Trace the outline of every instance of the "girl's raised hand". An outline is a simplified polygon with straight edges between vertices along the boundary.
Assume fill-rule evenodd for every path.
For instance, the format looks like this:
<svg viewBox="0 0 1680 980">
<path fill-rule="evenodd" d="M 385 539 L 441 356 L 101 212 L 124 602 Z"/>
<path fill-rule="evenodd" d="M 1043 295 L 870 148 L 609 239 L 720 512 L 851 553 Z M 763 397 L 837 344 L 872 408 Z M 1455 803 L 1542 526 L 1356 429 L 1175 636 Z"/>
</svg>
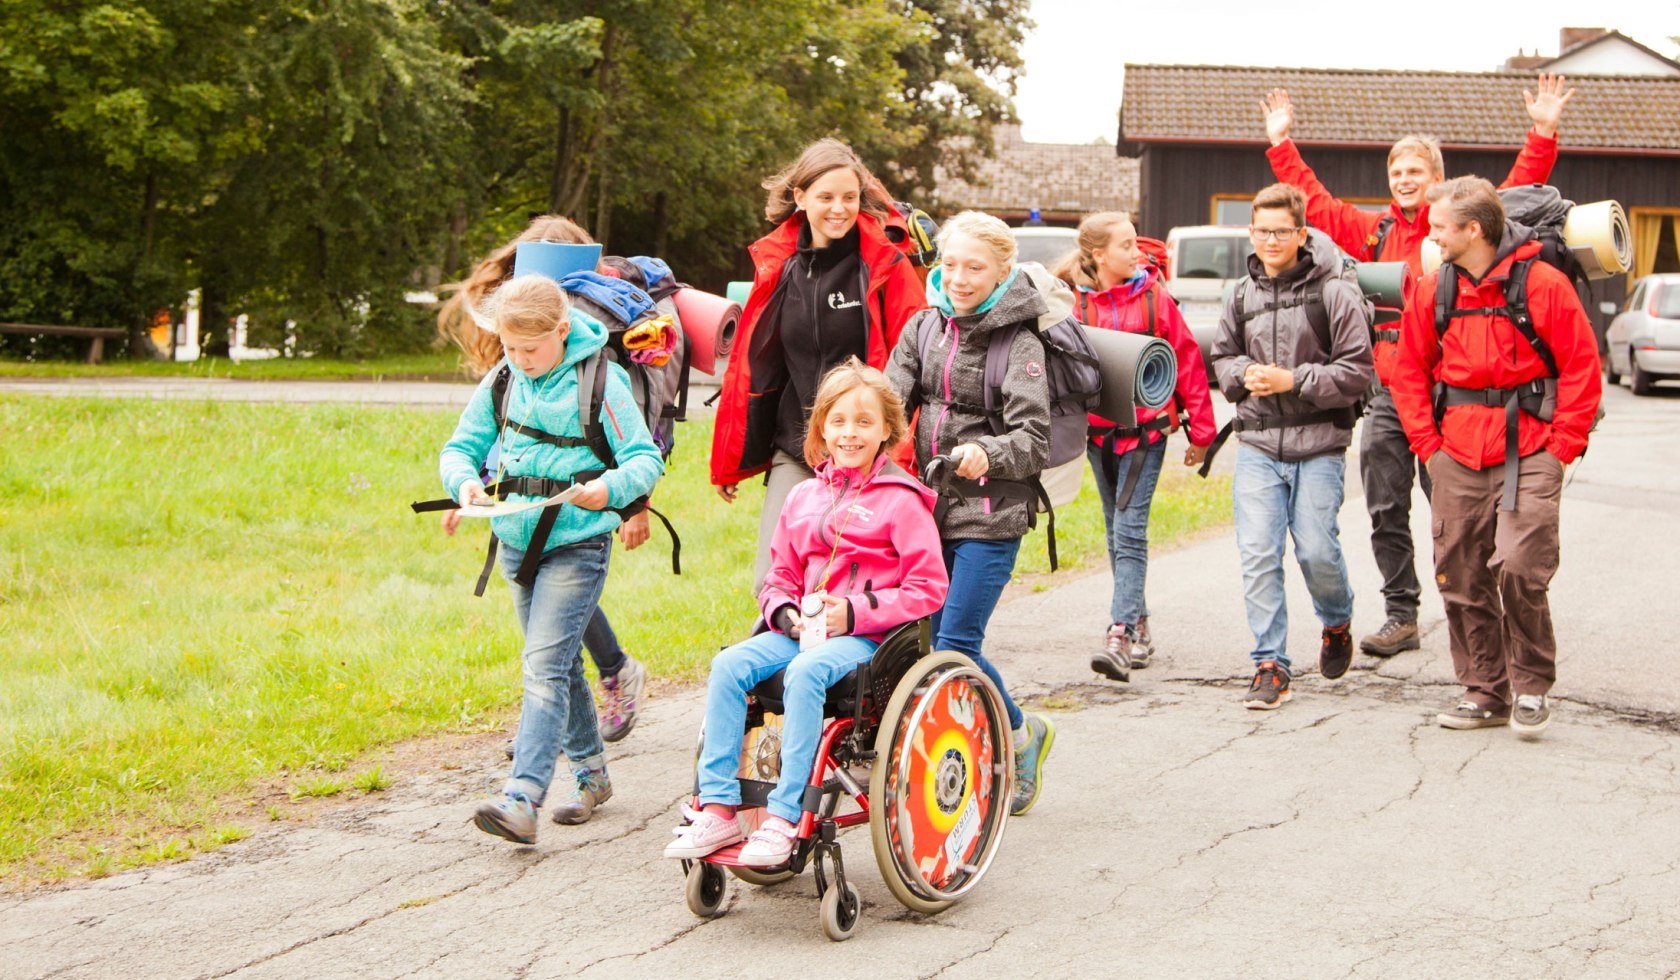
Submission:
<svg viewBox="0 0 1680 980">
<path fill-rule="evenodd" d="M 603 480 L 596 478 L 585 483 L 579 493 L 571 502 L 576 506 L 586 510 L 597 511 L 604 509 L 608 502 L 608 489 Z"/>
</svg>

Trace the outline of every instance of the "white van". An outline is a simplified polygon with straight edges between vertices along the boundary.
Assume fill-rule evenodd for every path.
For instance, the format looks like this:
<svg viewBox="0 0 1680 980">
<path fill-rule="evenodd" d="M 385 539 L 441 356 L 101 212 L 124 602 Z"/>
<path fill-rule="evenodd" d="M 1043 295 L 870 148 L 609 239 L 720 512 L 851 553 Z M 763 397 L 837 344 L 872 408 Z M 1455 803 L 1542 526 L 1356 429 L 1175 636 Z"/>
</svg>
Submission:
<svg viewBox="0 0 1680 980">
<path fill-rule="evenodd" d="M 1178 303 L 1208 365 L 1210 376 L 1212 371 L 1210 353 L 1227 288 L 1248 274 L 1247 258 L 1253 251 L 1248 230 L 1241 226 L 1188 226 L 1170 229 L 1166 240 L 1169 257 L 1167 287 Z"/>
<path fill-rule="evenodd" d="M 1015 239 L 1018 247 L 1017 262 L 1037 262 L 1051 269 L 1059 262 L 1077 249 L 1077 228 L 1047 226 L 1011 227 L 1010 232 Z"/>
</svg>

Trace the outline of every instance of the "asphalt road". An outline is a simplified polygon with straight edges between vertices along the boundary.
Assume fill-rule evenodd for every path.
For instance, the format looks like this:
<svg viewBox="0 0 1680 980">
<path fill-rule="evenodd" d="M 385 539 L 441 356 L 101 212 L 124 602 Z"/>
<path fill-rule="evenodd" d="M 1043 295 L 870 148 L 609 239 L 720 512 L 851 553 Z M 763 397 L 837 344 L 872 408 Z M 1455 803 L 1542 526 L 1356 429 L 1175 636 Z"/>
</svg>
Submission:
<svg viewBox="0 0 1680 980">
<path fill-rule="evenodd" d="M 850 872 L 867 906 L 856 939 L 836 945 L 821 937 L 810 876 L 763 890 L 731 882 L 724 916 L 702 922 L 685 910 L 677 867 L 658 856 L 688 784 L 702 692 L 668 692 L 610 757 L 617 795 L 583 828 L 544 826 L 537 846 L 520 849 L 473 831 L 466 816 L 501 759 L 488 743 L 473 767 L 419 771 L 380 798 L 344 805 L 307 827 L 267 831 L 199 860 L 44 892 L 0 897 L 0 974 L 23 977 L 390 976 L 726 976 L 804 971 L 823 976 L 1657 976 L 1680 973 L 1680 677 L 1672 665 L 1680 574 L 1680 387 L 1650 399 L 1609 391 L 1607 420 L 1564 490 L 1562 567 L 1551 592 L 1562 653 L 1554 724 L 1541 741 L 1521 742 L 1504 729 L 1454 733 L 1434 726 L 1433 712 L 1456 701 L 1438 596 L 1426 592 L 1423 649 L 1383 663 L 1360 658 L 1347 678 L 1332 684 L 1303 669 L 1294 702 L 1274 713 L 1245 712 L 1238 703 L 1249 671 L 1235 544 L 1225 532 L 1153 558 L 1149 594 L 1161 656 L 1129 686 L 1102 681 L 1085 664 L 1104 627 L 1109 578 L 1104 571 L 1019 593 L 996 616 L 990 648 L 1013 690 L 1047 710 L 1059 729 L 1039 807 L 1010 825 L 997 862 L 970 898 L 935 918 L 906 913 L 879 882 L 865 832 L 843 836 Z M 1383 612 L 1356 478 L 1341 520 L 1357 596 L 1355 632 L 1378 627 Z M 1296 570 L 1290 568 L 1291 650 L 1311 664 L 1318 631 Z M 1421 496 L 1414 535 L 1428 541 Z"/>
</svg>

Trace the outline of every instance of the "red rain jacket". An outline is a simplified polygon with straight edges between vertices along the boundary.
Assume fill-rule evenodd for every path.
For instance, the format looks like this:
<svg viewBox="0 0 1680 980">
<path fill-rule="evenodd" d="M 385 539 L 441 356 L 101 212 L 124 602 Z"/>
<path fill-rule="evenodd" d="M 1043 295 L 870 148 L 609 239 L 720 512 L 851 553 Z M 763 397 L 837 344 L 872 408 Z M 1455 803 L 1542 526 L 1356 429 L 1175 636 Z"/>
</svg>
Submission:
<svg viewBox="0 0 1680 980">
<path fill-rule="evenodd" d="M 1140 425 L 1166 413 L 1177 414 L 1181 405 L 1189 415 L 1189 441 L 1198 446 L 1210 446 L 1217 433 L 1205 366 L 1200 350 L 1176 303 L 1160 280 L 1160 269 L 1146 267 L 1146 278 L 1118 284 L 1101 292 L 1076 288 L 1074 315 L 1087 326 L 1143 334 L 1150 328 L 1145 304 L 1151 297 L 1155 307 L 1155 334 L 1172 346 L 1177 357 L 1178 375 L 1173 398 L 1160 410 L 1137 409 L 1137 420 Z M 1123 454 L 1138 446 L 1137 438 L 1116 439 L 1115 454 Z M 1090 425 L 1112 427 L 1113 422 L 1091 413 Z M 1166 438 L 1166 432 L 1148 433 L 1149 445 Z M 1101 442 L 1098 437 L 1091 438 L 1093 444 Z"/>
<path fill-rule="evenodd" d="M 1509 388 L 1547 375 L 1547 370 L 1529 342 L 1506 317 L 1482 314 L 1453 318 L 1439 343 L 1434 319 L 1436 284 L 1442 269 L 1420 279 L 1403 314 L 1398 366 L 1390 389 L 1412 450 L 1426 462 L 1438 448 L 1469 468 L 1484 469 L 1505 462 L 1506 420 L 1504 408 L 1473 404 L 1448 407 L 1438 430 L 1433 415 L 1432 389 L 1437 379 L 1464 388 Z M 1550 346 L 1560 370 L 1554 419 L 1549 423 L 1519 412 L 1518 452 L 1523 458 L 1543 448 L 1567 464 L 1584 452 L 1602 393 L 1595 335 L 1570 280 L 1562 273 L 1536 258 L 1527 277 L 1527 303 L 1537 334 Z M 1516 261 L 1538 256 L 1540 243 L 1531 239 L 1500 258 L 1478 284 L 1460 272 L 1456 309 L 1503 308 L 1505 284 Z"/>
<path fill-rule="evenodd" d="M 754 360 L 781 354 L 778 344 L 759 334 L 759 325 L 789 261 L 797 253 L 800 228 L 805 224 L 804 212 L 798 212 L 748 248 L 754 262 L 754 279 L 725 372 L 717 410 L 711 459 L 711 480 L 716 485 L 734 484 L 768 469 L 773 455 L 777 401 L 781 391 L 759 391 L 753 380 Z M 858 215 L 860 258 L 870 273 L 866 301 L 869 318 L 867 364 L 883 369 L 906 321 L 926 305 L 922 284 L 907 256 L 888 238 L 882 221 L 865 212 Z M 903 219 L 893 212 L 886 223 L 903 229 Z"/>
<path fill-rule="evenodd" d="M 1428 204 L 1421 206 L 1410 221 L 1392 200 L 1386 214 L 1362 209 L 1332 196 L 1304 160 L 1294 140 L 1286 140 L 1266 152 L 1277 180 L 1298 187 L 1307 196 L 1307 222 L 1323 231 L 1352 258 L 1359 261 L 1405 261 L 1416 279 L 1422 277 L 1421 248 L 1430 233 Z M 1558 156 L 1558 139 L 1543 137 L 1530 128 L 1523 147 L 1501 188 L 1548 181 Z M 1391 383 L 1398 346 L 1392 341 L 1378 340 L 1372 349 L 1378 378 L 1385 386 Z M 1381 255 L 1375 254 L 1377 225 L 1387 215 L 1395 220 L 1383 242 Z"/>
</svg>

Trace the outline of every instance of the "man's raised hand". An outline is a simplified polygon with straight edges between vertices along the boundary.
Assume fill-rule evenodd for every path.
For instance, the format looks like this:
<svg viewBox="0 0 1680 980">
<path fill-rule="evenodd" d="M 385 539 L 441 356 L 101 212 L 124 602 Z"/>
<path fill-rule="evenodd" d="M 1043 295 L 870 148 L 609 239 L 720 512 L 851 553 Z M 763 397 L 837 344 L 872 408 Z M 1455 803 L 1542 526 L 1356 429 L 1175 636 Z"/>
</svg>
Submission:
<svg viewBox="0 0 1680 980">
<path fill-rule="evenodd" d="M 1555 138 L 1559 121 L 1566 105 L 1576 92 L 1572 86 L 1565 91 L 1565 78 L 1561 75 L 1550 75 L 1542 73 L 1538 76 L 1537 94 L 1525 88 L 1523 94 L 1527 110 L 1538 134 L 1547 138 Z"/>
<path fill-rule="evenodd" d="M 1294 118 L 1294 110 L 1287 91 L 1281 88 L 1274 88 L 1260 102 L 1265 120 L 1267 135 L 1273 146 L 1278 145 L 1289 138 Z"/>
</svg>

